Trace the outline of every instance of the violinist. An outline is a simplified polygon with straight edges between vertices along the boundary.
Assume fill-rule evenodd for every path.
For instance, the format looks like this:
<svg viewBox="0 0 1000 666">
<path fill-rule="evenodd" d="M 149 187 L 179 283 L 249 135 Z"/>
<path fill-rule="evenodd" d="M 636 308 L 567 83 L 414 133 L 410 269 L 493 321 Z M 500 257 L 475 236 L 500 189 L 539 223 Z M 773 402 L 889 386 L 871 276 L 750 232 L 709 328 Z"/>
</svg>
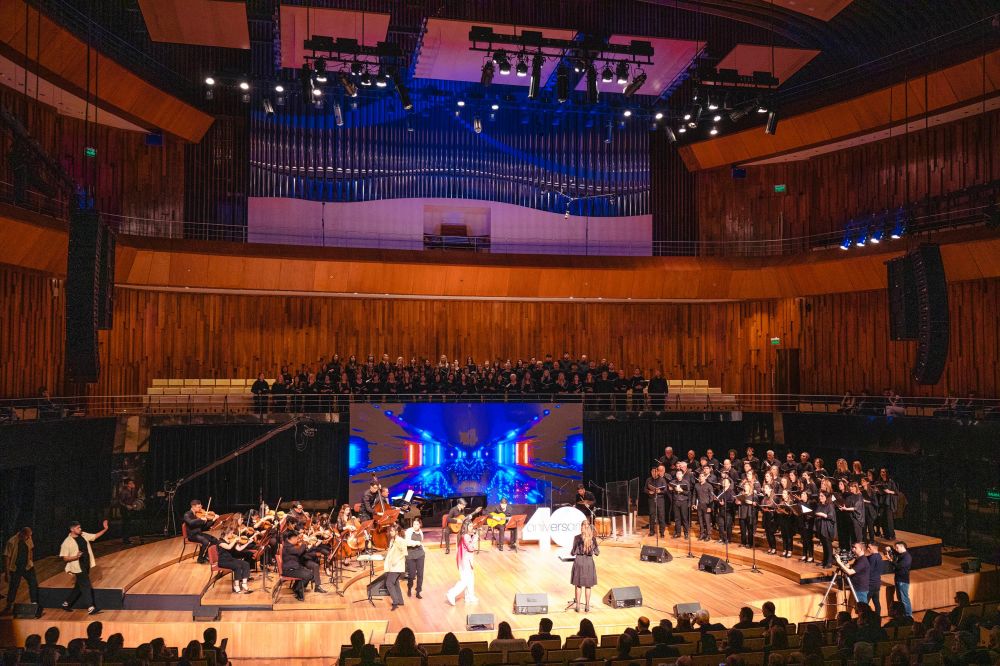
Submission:
<svg viewBox="0 0 1000 666">
<path fill-rule="evenodd" d="M 233 594 L 248 594 L 252 592 L 249 587 L 248 582 L 250 571 L 250 564 L 240 556 L 251 543 L 250 539 L 240 535 L 240 527 L 234 526 L 225 529 L 217 545 L 218 559 L 218 566 L 233 571 Z"/>
<path fill-rule="evenodd" d="M 289 512 L 286 516 L 286 527 L 290 529 L 296 529 L 301 530 L 305 529 L 310 520 L 310 515 L 304 511 L 303 506 L 300 501 L 293 501 Z"/>
<path fill-rule="evenodd" d="M 302 541 L 301 537 L 296 531 L 292 530 L 285 533 L 285 538 L 281 550 L 281 571 L 283 576 L 297 579 L 293 586 L 295 597 L 300 601 L 304 601 L 304 591 L 307 583 L 315 580 L 314 576 L 317 572 L 312 568 L 304 566 L 302 560 L 308 549 Z"/>
<path fill-rule="evenodd" d="M 183 516 L 183 521 L 187 529 L 187 540 L 201 544 L 196 562 L 203 564 L 207 563 L 207 551 L 209 546 L 219 543 L 218 539 L 208 532 L 218 517 L 214 512 L 206 511 L 199 499 L 192 499 L 190 503 L 191 508 Z"/>
</svg>

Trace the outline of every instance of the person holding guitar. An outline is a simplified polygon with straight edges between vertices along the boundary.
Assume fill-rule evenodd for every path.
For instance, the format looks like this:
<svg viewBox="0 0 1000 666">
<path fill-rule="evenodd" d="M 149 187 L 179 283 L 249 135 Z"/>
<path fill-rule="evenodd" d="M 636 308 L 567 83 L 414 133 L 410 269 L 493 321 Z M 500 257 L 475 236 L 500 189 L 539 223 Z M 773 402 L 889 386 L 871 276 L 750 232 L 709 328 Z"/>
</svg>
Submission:
<svg viewBox="0 0 1000 666">
<path fill-rule="evenodd" d="M 444 532 L 446 554 L 450 554 L 451 536 L 460 532 L 464 521 L 480 512 L 482 507 L 478 508 L 470 514 L 466 515 L 464 512 L 467 505 L 464 498 L 459 498 L 455 506 L 449 511 L 447 519 L 447 528 Z"/>
<path fill-rule="evenodd" d="M 508 502 L 506 498 L 501 498 L 500 503 L 491 507 L 487 510 L 486 526 L 498 530 L 498 535 L 496 541 L 498 551 L 503 551 L 504 547 L 504 538 L 506 531 L 506 526 L 512 514 L 512 507 Z M 509 543 L 511 550 L 517 551 L 517 531 L 516 527 L 511 530 L 511 535 Z"/>
</svg>

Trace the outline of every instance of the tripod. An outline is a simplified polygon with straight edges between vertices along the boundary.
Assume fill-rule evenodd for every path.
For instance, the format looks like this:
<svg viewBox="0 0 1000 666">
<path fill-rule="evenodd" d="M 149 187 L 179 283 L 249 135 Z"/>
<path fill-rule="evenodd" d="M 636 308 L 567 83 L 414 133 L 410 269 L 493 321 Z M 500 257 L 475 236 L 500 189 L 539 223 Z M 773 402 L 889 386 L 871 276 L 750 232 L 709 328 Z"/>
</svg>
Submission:
<svg viewBox="0 0 1000 666">
<path fill-rule="evenodd" d="M 856 591 L 848 575 L 838 567 L 834 569 L 832 577 L 822 596 L 818 606 L 819 610 L 818 618 L 822 618 L 822 610 L 830 593 L 833 589 L 835 585 L 839 583 L 838 592 L 844 592 L 845 596 L 843 606 L 847 609 L 849 600 L 852 596 L 856 604 L 858 600 Z M 845 580 L 850 593 L 851 597 L 846 596 L 847 593 L 844 587 Z M 840 605 L 840 602 L 834 600 L 834 605 Z"/>
</svg>

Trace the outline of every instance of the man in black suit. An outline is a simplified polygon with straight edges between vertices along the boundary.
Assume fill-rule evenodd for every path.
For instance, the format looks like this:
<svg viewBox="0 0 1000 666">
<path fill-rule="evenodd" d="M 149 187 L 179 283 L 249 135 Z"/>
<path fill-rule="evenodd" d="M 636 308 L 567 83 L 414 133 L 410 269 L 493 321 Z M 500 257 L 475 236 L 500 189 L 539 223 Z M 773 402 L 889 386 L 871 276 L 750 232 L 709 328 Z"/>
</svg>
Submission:
<svg viewBox="0 0 1000 666">
<path fill-rule="evenodd" d="M 650 664 L 656 664 L 658 660 L 662 659 L 671 660 L 681 655 L 679 650 L 670 643 L 671 636 L 669 631 L 664 626 L 658 625 L 652 628 L 652 634 L 654 643 L 654 647 L 647 651 L 645 656 Z"/>
<path fill-rule="evenodd" d="M 191 509 L 183 514 L 183 521 L 187 528 L 187 537 L 189 541 L 197 542 L 200 546 L 197 561 L 201 564 L 207 563 L 207 551 L 210 546 L 219 543 L 219 540 L 208 532 L 214 522 L 198 517 L 198 513 L 202 510 L 202 504 L 200 500 L 196 499 L 192 499 L 190 503 Z"/>
<path fill-rule="evenodd" d="M 542 641 L 553 640 L 557 641 L 561 640 L 560 636 L 551 633 L 553 626 L 553 621 L 548 618 L 542 618 L 539 623 L 539 632 L 529 637 L 527 643 L 530 644 L 537 641 Z"/>
<path fill-rule="evenodd" d="M 763 619 L 759 622 L 761 626 L 769 629 L 775 623 L 787 626 L 788 622 L 787 618 L 776 616 L 775 611 L 775 606 L 773 602 L 767 601 L 762 606 Z"/>
<path fill-rule="evenodd" d="M 498 532 L 496 542 L 498 551 L 503 551 L 504 547 L 504 539 L 507 528 L 507 521 L 513 515 L 512 507 L 508 502 L 506 498 L 501 498 L 500 502 L 496 505 L 492 506 L 487 509 L 487 514 L 488 518 L 497 518 L 501 515 L 505 517 L 503 523 L 496 526 Z M 517 531 L 516 527 L 511 530 L 509 545 L 512 551 L 517 551 Z"/>
<path fill-rule="evenodd" d="M 459 498 L 454 506 L 448 511 L 446 525 L 443 531 L 445 540 L 446 554 L 450 554 L 450 547 L 452 536 L 451 526 L 461 522 L 458 516 L 463 516 L 466 506 L 466 502 L 464 498 Z"/>
</svg>

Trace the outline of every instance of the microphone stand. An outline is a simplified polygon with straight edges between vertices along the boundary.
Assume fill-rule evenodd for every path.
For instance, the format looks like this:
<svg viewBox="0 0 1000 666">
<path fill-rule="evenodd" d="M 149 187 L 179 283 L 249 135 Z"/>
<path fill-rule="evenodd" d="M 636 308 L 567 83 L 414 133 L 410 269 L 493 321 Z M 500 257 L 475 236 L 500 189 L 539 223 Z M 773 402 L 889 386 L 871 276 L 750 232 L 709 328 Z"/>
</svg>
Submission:
<svg viewBox="0 0 1000 666">
<path fill-rule="evenodd" d="M 689 521 L 687 538 L 688 546 L 687 558 L 694 558 L 695 556 L 692 551 L 692 542 L 693 520 L 695 502 L 689 502 Z"/>
<path fill-rule="evenodd" d="M 752 510 L 752 517 L 753 515 L 751 532 L 752 554 L 752 564 L 749 571 L 752 573 L 763 574 L 763 571 L 758 568 L 756 564 L 756 534 L 757 512 L 756 510 Z M 754 495 L 755 499 L 758 496 Z"/>
</svg>

